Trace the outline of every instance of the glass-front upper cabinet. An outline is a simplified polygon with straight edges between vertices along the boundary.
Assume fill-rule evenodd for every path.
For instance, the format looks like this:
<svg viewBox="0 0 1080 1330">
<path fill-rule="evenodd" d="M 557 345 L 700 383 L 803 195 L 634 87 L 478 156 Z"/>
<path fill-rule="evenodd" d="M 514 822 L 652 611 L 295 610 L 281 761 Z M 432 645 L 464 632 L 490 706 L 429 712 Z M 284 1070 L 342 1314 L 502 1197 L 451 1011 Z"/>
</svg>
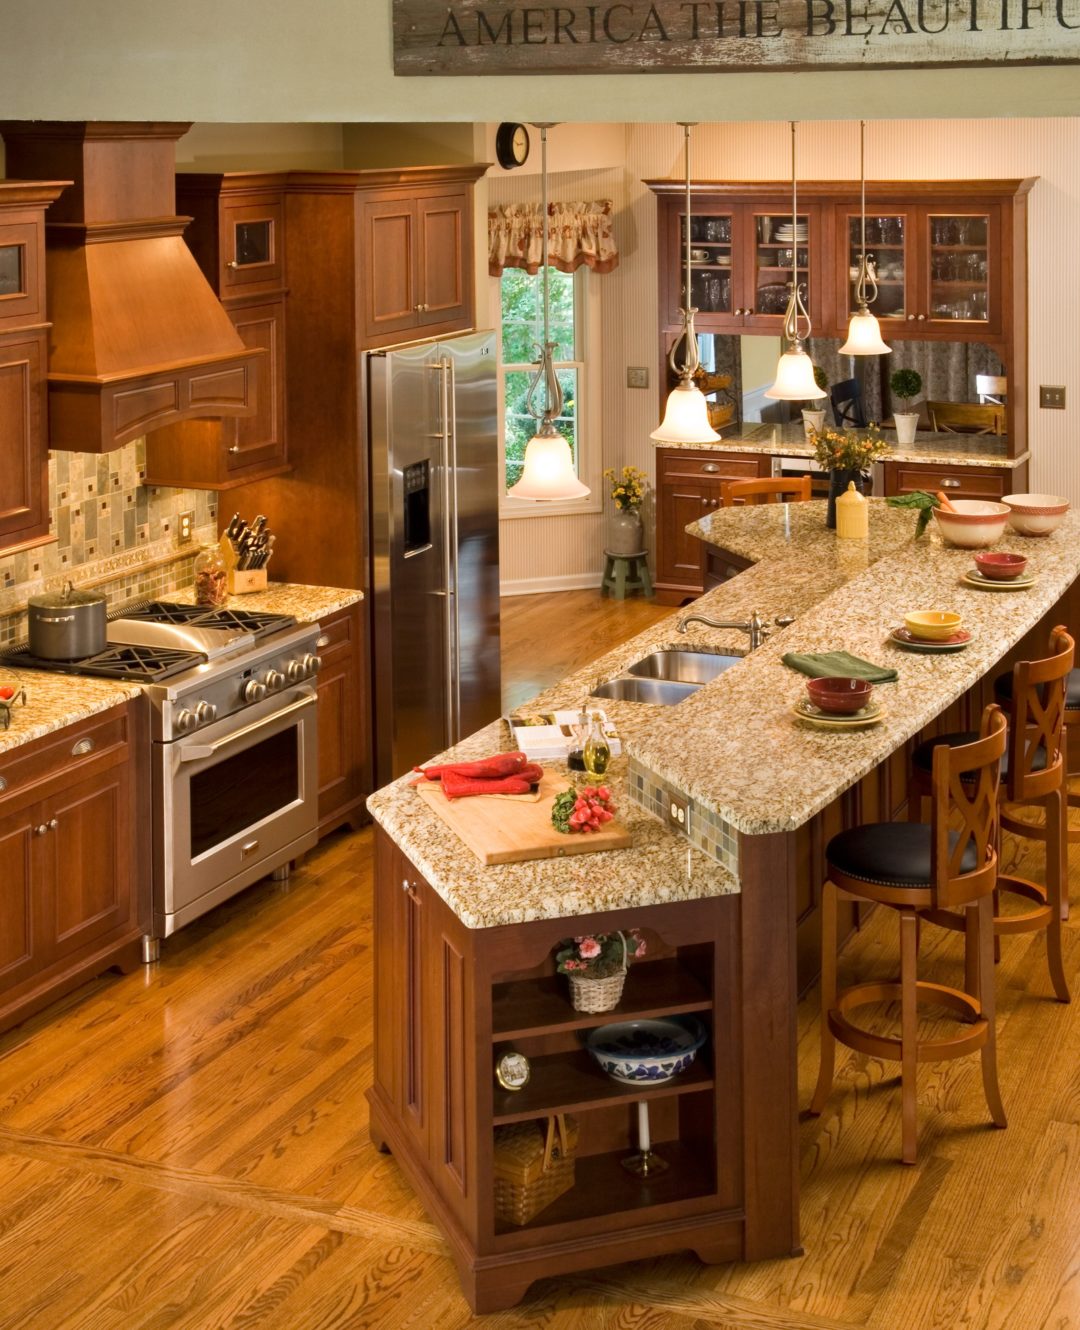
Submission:
<svg viewBox="0 0 1080 1330">
<path fill-rule="evenodd" d="M 690 226 L 691 304 L 703 315 L 732 315 L 734 309 L 733 288 L 733 245 L 734 221 L 732 213 L 716 213 L 691 214 Z M 679 217 L 679 243 L 680 279 L 678 285 L 680 299 L 684 301 L 685 268 L 686 216 L 683 212 Z"/>
<path fill-rule="evenodd" d="M 984 211 L 935 211 L 927 209 L 923 217 L 924 243 L 927 262 L 924 274 L 926 298 L 925 311 L 928 321 L 938 323 L 978 325 L 988 327 L 997 319 L 994 300 L 998 292 L 994 269 L 998 258 L 997 248 L 992 243 L 992 214 Z"/>
<path fill-rule="evenodd" d="M 222 254 L 221 295 L 226 296 L 242 291 L 251 294 L 279 289 L 284 281 L 281 239 L 283 218 L 280 194 L 261 198 L 249 194 L 241 197 L 224 196 L 221 203 L 222 217 Z"/>
<path fill-rule="evenodd" d="M 865 241 L 868 266 L 876 279 L 878 291 L 870 311 L 880 320 L 904 321 L 908 315 L 907 284 L 911 265 L 909 251 L 911 232 L 908 214 L 902 211 L 882 212 L 868 209 L 865 224 Z M 839 304 L 845 320 L 858 310 L 856 291 L 863 236 L 861 212 L 848 212 L 843 216 L 841 224 L 846 236 L 846 247 L 840 258 L 838 288 L 842 288 L 843 296 Z"/>
<path fill-rule="evenodd" d="M 803 302 L 809 309 L 817 274 L 812 268 L 810 257 L 810 220 L 807 214 L 799 212 L 793 225 L 791 213 L 755 212 L 751 218 L 754 241 L 753 282 L 746 313 L 758 316 L 784 315 L 789 301 L 796 263 Z"/>
</svg>

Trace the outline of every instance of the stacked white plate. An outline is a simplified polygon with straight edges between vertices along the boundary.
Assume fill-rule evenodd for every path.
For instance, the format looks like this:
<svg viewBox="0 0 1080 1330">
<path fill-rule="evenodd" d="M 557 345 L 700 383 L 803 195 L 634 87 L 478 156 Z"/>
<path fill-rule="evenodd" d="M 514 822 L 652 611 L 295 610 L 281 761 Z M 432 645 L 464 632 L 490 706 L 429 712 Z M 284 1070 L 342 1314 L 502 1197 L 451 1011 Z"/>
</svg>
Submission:
<svg viewBox="0 0 1080 1330">
<path fill-rule="evenodd" d="M 790 223 L 781 225 L 777 228 L 776 235 L 778 240 L 783 241 L 788 241 L 793 239 L 800 240 L 806 240 L 808 233 L 808 229 L 807 224 L 799 224 L 795 227 L 794 232 Z"/>
</svg>

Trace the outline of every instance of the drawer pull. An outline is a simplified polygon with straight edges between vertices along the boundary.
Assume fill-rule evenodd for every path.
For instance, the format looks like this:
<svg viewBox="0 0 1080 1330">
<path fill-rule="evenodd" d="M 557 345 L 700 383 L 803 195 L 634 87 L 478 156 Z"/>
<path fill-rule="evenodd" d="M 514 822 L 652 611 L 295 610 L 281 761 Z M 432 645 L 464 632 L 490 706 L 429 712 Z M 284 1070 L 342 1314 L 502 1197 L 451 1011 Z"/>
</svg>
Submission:
<svg viewBox="0 0 1080 1330">
<path fill-rule="evenodd" d="M 4 792 L 8 787 L 8 780 L 4 777 L 0 776 L 0 793 Z"/>
<path fill-rule="evenodd" d="M 47 826 L 49 830 L 54 830 L 59 826 L 58 818 L 54 817 L 49 820 Z"/>
<path fill-rule="evenodd" d="M 323 634 L 317 639 L 316 644 L 317 648 L 324 648 L 330 644 L 330 638 L 328 634 Z"/>
<path fill-rule="evenodd" d="M 93 751 L 95 747 L 95 741 L 91 738 L 87 737 L 79 740 L 74 744 L 71 750 L 71 755 L 75 757 L 83 756 Z"/>
<path fill-rule="evenodd" d="M 962 482 L 960 479 L 952 478 L 943 478 L 942 483 L 943 488 L 949 488 L 953 489 L 962 487 Z"/>
<path fill-rule="evenodd" d="M 702 472 L 712 474 L 720 471 L 720 465 L 714 462 L 703 463 L 701 467 Z"/>
</svg>

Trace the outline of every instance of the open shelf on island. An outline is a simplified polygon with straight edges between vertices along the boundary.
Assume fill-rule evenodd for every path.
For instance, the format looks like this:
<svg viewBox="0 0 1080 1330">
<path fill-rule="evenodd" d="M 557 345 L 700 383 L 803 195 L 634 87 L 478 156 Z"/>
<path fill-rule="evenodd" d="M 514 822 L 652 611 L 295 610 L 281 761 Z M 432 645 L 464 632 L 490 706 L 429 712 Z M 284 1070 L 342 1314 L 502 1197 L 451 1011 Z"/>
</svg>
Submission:
<svg viewBox="0 0 1080 1330">
<path fill-rule="evenodd" d="M 633 963 L 628 972 L 621 1002 L 612 1012 L 586 1013 L 574 1010 L 570 1003 L 567 979 L 563 975 L 496 984 L 492 994 L 493 1041 L 500 1042 L 531 1035 L 567 1030 L 590 1028 L 627 1019 L 642 1019 L 708 1010 L 711 1006 L 711 996 L 700 980 L 674 958 Z"/>
<path fill-rule="evenodd" d="M 714 1081 L 710 1067 L 712 1050 L 706 1047 L 687 1071 L 664 1083 L 623 1083 L 608 1077 L 585 1050 L 552 1054 L 532 1059 L 530 1081 L 519 1092 L 494 1089 L 493 1120 L 494 1125 L 524 1121 L 554 1113 L 573 1113 L 606 1106 L 621 1100 L 636 1102 L 692 1093 L 713 1087 Z"/>
</svg>

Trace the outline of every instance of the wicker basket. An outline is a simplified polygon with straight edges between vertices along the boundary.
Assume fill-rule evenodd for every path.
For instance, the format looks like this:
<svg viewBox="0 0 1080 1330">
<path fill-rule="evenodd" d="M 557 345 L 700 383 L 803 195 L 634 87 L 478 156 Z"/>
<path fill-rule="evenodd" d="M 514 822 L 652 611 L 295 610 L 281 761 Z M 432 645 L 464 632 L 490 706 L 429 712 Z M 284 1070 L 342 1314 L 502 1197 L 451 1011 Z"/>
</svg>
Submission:
<svg viewBox="0 0 1080 1330">
<path fill-rule="evenodd" d="M 621 968 L 613 974 L 602 977 L 583 975 L 571 972 L 566 975 L 569 980 L 572 1006 L 576 1010 L 591 1014 L 611 1011 L 617 1006 L 621 998 L 627 972 L 627 950 L 624 936 L 620 931 L 619 935 L 623 951 Z"/>
<path fill-rule="evenodd" d="M 528 1223 L 559 1196 L 573 1187 L 578 1131 L 575 1119 L 559 1114 L 546 1120 L 517 1123 L 497 1128 L 494 1139 L 495 1212 L 498 1220 L 520 1226 Z"/>
</svg>

